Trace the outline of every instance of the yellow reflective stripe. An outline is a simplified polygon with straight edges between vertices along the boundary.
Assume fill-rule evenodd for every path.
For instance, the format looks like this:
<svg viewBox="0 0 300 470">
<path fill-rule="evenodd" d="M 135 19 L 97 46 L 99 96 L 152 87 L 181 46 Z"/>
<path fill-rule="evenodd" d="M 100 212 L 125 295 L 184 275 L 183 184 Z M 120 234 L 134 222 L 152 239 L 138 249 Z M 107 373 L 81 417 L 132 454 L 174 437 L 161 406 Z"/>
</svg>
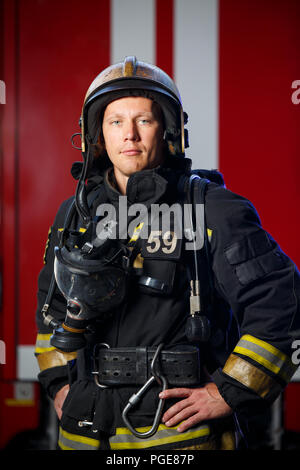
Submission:
<svg viewBox="0 0 300 470">
<path fill-rule="evenodd" d="M 48 334 L 38 334 L 36 340 L 35 349 L 35 353 L 38 354 L 54 350 L 55 348 L 50 345 L 50 339 L 52 335 L 52 333 Z"/>
<path fill-rule="evenodd" d="M 81 444 L 84 446 L 80 446 L 81 449 L 91 447 L 95 449 L 95 450 L 99 448 L 100 442 L 99 440 L 79 435 L 70 433 L 66 431 L 60 427 L 59 430 L 59 438 L 58 442 L 59 446 L 63 449 L 70 450 L 72 450 L 80 447 L 78 445 L 76 448 L 76 444 Z M 68 442 L 70 446 L 72 446 L 72 442 L 74 445 L 74 447 L 69 447 L 67 444 Z M 65 439 L 66 441 L 63 440 Z"/>
<path fill-rule="evenodd" d="M 37 354 L 41 354 L 45 352 L 49 352 L 55 349 L 54 347 L 50 347 L 48 348 L 35 348 L 35 353 Z"/>
<path fill-rule="evenodd" d="M 137 438 L 126 428 L 118 428 L 116 431 L 116 435 L 110 438 L 110 447 L 112 450 L 123 449 L 139 449 L 160 446 L 171 443 L 187 441 L 210 435 L 210 429 L 208 425 L 203 425 L 192 431 L 187 431 L 183 433 L 178 433 L 177 428 L 179 425 L 170 428 L 164 425 L 160 425 L 156 434 L 150 438 L 142 439 Z M 145 432 L 149 430 L 150 426 L 137 428 L 137 432 Z M 121 436 L 125 436 L 128 438 L 121 441 Z M 166 434 L 170 434 L 167 437 Z"/>
<path fill-rule="evenodd" d="M 283 353 L 279 350 L 270 344 L 251 335 L 247 334 L 243 335 L 242 338 L 240 338 L 258 345 L 267 350 L 272 354 L 276 356 L 283 361 L 289 360 L 288 359 L 288 357 Z"/>
<path fill-rule="evenodd" d="M 249 357 L 283 379 L 288 382 L 293 374 L 295 369 L 289 357 L 270 344 L 251 335 L 246 334 L 242 336 L 233 352 L 235 352 Z"/>
<path fill-rule="evenodd" d="M 86 232 L 86 228 L 80 227 L 79 230 L 79 232 L 83 232 L 82 233 Z M 61 232 L 65 229 L 63 228 L 58 228 L 58 231 Z"/>
<path fill-rule="evenodd" d="M 98 448 L 99 444 L 99 440 L 75 434 L 70 433 L 66 431 L 60 427 L 60 434 L 69 440 L 82 443 L 87 444 L 91 446 L 96 447 Z"/>
<path fill-rule="evenodd" d="M 207 233 L 209 241 L 211 241 L 213 231 L 211 229 L 207 228 Z"/>
<path fill-rule="evenodd" d="M 209 431 L 205 430 L 201 430 L 186 434 L 179 434 L 176 430 L 176 434 L 174 436 L 158 439 L 147 440 L 145 439 L 137 441 L 131 441 L 119 443 L 110 442 L 110 446 L 112 450 L 123 449 L 131 449 L 146 448 L 163 445 L 170 443 L 181 442 L 209 435 Z"/>
</svg>

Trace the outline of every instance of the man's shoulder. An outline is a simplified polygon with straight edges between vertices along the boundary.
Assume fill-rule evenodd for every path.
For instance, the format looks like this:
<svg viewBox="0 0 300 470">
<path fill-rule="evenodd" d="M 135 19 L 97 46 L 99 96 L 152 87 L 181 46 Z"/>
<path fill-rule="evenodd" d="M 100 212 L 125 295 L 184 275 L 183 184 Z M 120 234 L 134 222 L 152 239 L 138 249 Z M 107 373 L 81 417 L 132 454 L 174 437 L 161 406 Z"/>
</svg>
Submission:
<svg viewBox="0 0 300 470">
<path fill-rule="evenodd" d="M 204 181 L 206 184 L 202 185 L 202 189 L 200 192 L 202 195 L 199 200 L 203 201 L 203 188 L 205 193 L 205 211 L 208 218 L 213 225 L 220 225 L 222 221 L 227 222 L 229 218 L 234 223 L 238 223 L 244 217 L 249 218 L 259 219 L 256 209 L 250 200 L 246 197 L 227 188 L 224 178 L 221 172 L 217 170 L 199 169 L 192 169 L 189 175 L 187 175 L 188 179 L 192 175 L 197 175 L 199 178 L 199 184 Z"/>
<path fill-rule="evenodd" d="M 223 224 L 227 225 L 229 222 L 231 226 L 239 225 L 246 220 L 260 224 L 260 221 L 258 213 L 252 202 L 246 197 L 234 192 L 224 186 L 211 182 L 207 188 L 205 202 L 207 217 L 211 224 L 219 226 Z"/>
<path fill-rule="evenodd" d="M 191 171 L 191 174 L 194 174 L 205 180 L 209 183 L 206 189 L 206 203 L 208 203 L 221 208 L 230 206 L 230 204 L 240 205 L 242 207 L 247 206 L 254 207 L 250 200 L 244 196 L 234 192 L 226 187 L 225 179 L 222 173 L 217 170 L 197 169 Z"/>
</svg>

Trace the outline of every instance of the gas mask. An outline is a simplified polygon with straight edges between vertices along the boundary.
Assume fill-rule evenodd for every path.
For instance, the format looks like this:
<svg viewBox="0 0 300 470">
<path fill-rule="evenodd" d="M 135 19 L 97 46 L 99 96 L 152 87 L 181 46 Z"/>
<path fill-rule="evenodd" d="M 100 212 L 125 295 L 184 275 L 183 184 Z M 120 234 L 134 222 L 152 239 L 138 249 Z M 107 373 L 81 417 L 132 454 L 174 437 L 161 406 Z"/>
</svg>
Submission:
<svg viewBox="0 0 300 470">
<path fill-rule="evenodd" d="M 96 224 L 92 221 L 85 233 L 65 229 L 63 235 L 64 241 L 61 246 L 55 248 L 54 274 L 57 286 L 67 301 L 67 310 L 65 320 L 55 331 L 51 339 L 51 345 L 65 352 L 77 350 L 85 346 L 86 342 L 85 335 L 88 326 L 95 320 L 100 321 L 105 319 L 124 302 L 127 289 L 129 251 L 127 247 L 117 240 L 111 239 L 99 240 L 95 235 Z"/>
</svg>

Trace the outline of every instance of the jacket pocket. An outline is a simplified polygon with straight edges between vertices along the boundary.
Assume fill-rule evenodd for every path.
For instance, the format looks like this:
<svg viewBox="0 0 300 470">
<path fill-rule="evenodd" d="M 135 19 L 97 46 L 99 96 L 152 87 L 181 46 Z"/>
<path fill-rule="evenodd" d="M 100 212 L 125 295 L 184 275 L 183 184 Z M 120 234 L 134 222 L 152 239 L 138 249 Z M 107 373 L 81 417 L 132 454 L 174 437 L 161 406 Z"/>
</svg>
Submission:
<svg viewBox="0 0 300 470">
<path fill-rule="evenodd" d="M 246 285 L 263 277 L 274 271 L 279 270 L 286 265 L 286 257 L 274 240 L 264 231 L 259 231 L 233 244 L 225 250 L 225 257 L 234 270 L 237 278 L 241 285 Z"/>
<path fill-rule="evenodd" d="M 80 420 L 92 421 L 95 409 L 96 395 L 95 385 L 92 381 L 88 380 L 79 380 L 72 385 L 63 405 L 62 410 L 64 415 Z"/>
</svg>

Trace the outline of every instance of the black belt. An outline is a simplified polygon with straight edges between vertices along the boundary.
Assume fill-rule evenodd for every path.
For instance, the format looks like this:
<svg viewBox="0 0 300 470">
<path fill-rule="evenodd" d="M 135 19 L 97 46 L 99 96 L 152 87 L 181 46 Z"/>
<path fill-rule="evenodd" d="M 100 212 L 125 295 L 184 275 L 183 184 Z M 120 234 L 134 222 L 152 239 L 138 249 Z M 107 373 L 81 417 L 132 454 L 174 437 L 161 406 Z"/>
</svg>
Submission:
<svg viewBox="0 0 300 470">
<path fill-rule="evenodd" d="M 124 348 L 110 348 L 106 345 L 100 344 L 95 346 L 94 351 L 94 367 L 92 373 L 97 376 L 97 382 L 101 385 L 105 386 L 132 385 L 143 385 L 151 376 L 151 363 L 157 348 L 148 347 Z M 156 364 L 157 373 L 163 375 L 169 384 L 175 386 L 183 386 L 196 385 L 200 383 L 200 371 L 199 352 L 198 348 L 191 346 L 180 346 L 171 350 L 164 349 L 161 351 Z"/>
</svg>

